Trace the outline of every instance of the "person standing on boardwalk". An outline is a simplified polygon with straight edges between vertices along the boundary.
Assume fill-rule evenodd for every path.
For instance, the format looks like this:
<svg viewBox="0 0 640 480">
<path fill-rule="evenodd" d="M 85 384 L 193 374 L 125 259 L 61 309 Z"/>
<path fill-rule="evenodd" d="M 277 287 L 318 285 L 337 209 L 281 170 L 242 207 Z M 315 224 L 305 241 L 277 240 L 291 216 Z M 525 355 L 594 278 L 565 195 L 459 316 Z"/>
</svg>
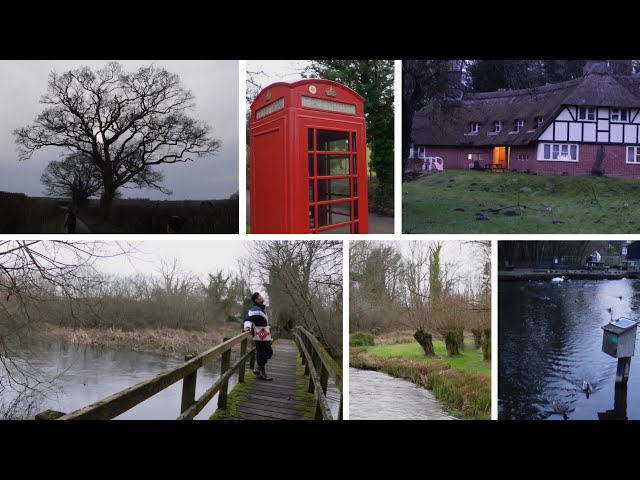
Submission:
<svg viewBox="0 0 640 480">
<path fill-rule="evenodd" d="M 272 355 L 270 323 L 267 315 L 265 311 L 264 299 L 259 292 L 255 292 L 251 297 L 253 304 L 247 315 L 244 325 L 245 332 L 253 329 L 256 348 L 256 354 L 258 367 L 253 371 L 260 379 L 270 381 L 274 379 L 268 376 L 265 369 L 265 365 Z"/>
</svg>

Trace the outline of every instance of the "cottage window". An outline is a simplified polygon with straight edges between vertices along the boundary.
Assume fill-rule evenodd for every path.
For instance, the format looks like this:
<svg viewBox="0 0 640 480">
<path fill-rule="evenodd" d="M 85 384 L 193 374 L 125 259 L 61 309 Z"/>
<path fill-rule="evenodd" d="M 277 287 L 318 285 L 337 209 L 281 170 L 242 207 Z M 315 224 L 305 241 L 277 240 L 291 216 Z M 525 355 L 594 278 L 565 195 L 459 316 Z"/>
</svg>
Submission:
<svg viewBox="0 0 640 480">
<path fill-rule="evenodd" d="M 501 131 L 502 127 L 502 121 L 494 121 L 493 124 L 493 132 L 491 133 L 498 133 Z"/>
<path fill-rule="evenodd" d="M 626 246 L 622 248 L 622 255 L 627 255 L 627 248 Z"/>
<path fill-rule="evenodd" d="M 469 125 L 469 132 L 473 134 L 474 134 L 478 133 L 479 129 L 479 123 L 477 122 L 471 122 Z"/>
<path fill-rule="evenodd" d="M 627 159 L 626 163 L 639 164 L 640 164 L 640 147 L 638 146 L 631 146 L 627 147 Z"/>
<path fill-rule="evenodd" d="M 544 121 L 543 117 L 537 116 L 539 117 L 535 117 L 534 124 L 534 128 L 538 128 L 541 127 L 544 122 Z"/>
<path fill-rule="evenodd" d="M 578 144 L 550 144 L 546 143 L 542 145 L 542 155 L 539 154 L 538 160 L 565 161 L 578 161 Z"/>
<path fill-rule="evenodd" d="M 468 160 L 471 161 L 483 161 L 484 159 L 484 155 L 481 153 L 469 153 L 468 156 Z"/>
<path fill-rule="evenodd" d="M 613 122 L 627 122 L 628 120 L 628 109 L 624 109 L 612 108 L 611 110 L 610 117 L 610 121 Z"/>
<path fill-rule="evenodd" d="M 523 161 L 529 160 L 529 154 L 527 153 L 522 153 L 518 154 L 518 160 L 522 160 Z"/>
<path fill-rule="evenodd" d="M 524 121 L 522 120 L 517 120 L 516 123 L 515 132 L 520 132 L 520 131 L 524 126 Z"/>
<path fill-rule="evenodd" d="M 595 121 L 595 108 L 591 107 L 579 107 L 578 110 L 578 120 Z"/>
</svg>

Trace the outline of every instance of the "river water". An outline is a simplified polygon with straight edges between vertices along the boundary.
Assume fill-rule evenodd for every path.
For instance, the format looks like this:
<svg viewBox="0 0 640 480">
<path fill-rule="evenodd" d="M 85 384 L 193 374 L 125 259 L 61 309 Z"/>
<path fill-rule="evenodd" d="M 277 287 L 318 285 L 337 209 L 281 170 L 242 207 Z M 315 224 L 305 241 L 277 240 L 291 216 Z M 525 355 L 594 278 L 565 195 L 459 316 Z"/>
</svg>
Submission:
<svg viewBox="0 0 640 480">
<path fill-rule="evenodd" d="M 21 356 L 29 361 L 31 367 L 47 377 L 57 377 L 52 387 L 36 399 L 36 404 L 32 410 L 36 413 L 49 409 L 70 413 L 161 373 L 183 362 L 183 358 L 154 354 L 99 348 L 86 345 L 77 345 L 60 342 L 38 342 L 32 344 L 28 350 L 22 350 Z M 175 419 L 180 413 L 182 384 L 181 380 L 118 417 L 118 419 Z M 219 378 L 220 360 L 217 359 L 199 369 L 196 386 L 196 399 Z M 195 419 L 205 419 L 215 411 L 217 404 L 217 394 L 199 414 Z M 0 395 L 0 404 L 8 405 L 16 394 L 12 389 L 6 388 Z M 0 384 L 7 384 L 6 373 L 0 368 L 1 375 Z M 237 380 L 235 374 L 230 381 L 229 392 Z M 232 351 L 232 365 L 237 359 L 237 353 Z"/>
<path fill-rule="evenodd" d="M 357 420 L 449 420 L 455 418 L 448 415 L 441 403 L 437 401 L 431 392 L 408 381 L 396 378 L 380 372 L 349 368 L 350 419 Z"/>
<path fill-rule="evenodd" d="M 640 419 L 640 366 L 636 358 L 632 358 L 629 379 L 626 389 L 615 388 L 615 379 L 617 360 L 602 352 L 603 326 L 620 317 L 640 319 L 640 280 L 594 280 L 565 281 L 559 284 L 548 282 L 499 282 L 498 410 L 500 419 L 625 419 Z M 588 381 L 594 388 L 588 399 L 582 388 L 584 381 Z"/>
</svg>

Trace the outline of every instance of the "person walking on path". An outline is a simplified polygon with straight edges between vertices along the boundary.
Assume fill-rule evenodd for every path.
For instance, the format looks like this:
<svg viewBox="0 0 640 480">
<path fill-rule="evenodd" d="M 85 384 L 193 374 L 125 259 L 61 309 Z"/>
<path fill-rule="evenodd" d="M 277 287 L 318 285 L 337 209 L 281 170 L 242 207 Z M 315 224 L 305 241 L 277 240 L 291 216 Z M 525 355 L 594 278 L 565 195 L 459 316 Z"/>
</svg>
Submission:
<svg viewBox="0 0 640 480">
<path fill-rule="evenodd" d="M 76 229 L 77 219 L 75 213 L 75 207 L 71 206 L 68 210 L 63 227 L 65 233 L 74 234 Z"/>
<path fill-rule="evenodd" d="M 251 297 L 253 304 L 247 315 L 244 324 L 244 331 L 253 330 L 253 335 L 256 347 L 257 367 L 253 372 L 262 380 L 272 381 L 274 379 L 268 376 L 265 369 L 266 362 L 271 358 L 273 353 L 271 345 L 272 338 L 268 316 L 265 310 L 264 299 L 259 292 L 255 292 Z"/>
</svg>

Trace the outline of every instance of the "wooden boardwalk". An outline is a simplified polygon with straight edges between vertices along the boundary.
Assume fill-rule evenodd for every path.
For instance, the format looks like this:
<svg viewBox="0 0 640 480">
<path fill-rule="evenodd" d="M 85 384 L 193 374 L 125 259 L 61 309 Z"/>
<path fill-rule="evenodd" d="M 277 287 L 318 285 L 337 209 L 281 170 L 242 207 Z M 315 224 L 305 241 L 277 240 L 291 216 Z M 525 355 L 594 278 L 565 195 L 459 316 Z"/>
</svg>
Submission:
<svg viewBox="0 0 640 480">
<path fill-rule="evenodd" d="M 230 417 L 234 419 L 249 420 L 293 420 L 312 419 L 315 411 L 315 396 L 307 392 L 309 378 L 304 376 L 304 367 L 299 364 L 298 350 L 292 340 L 280 339 L 273 344 L 273 356 L 266 366 L 266 370 L 269 376 L 273 377 L 273 381 L 266 381 L 256 378 L 250 370 L 246 372 L 246 386 L 243 391 L 231 391 L 229 401 L 234 404 L 230 411 Z"/>
</svg>

